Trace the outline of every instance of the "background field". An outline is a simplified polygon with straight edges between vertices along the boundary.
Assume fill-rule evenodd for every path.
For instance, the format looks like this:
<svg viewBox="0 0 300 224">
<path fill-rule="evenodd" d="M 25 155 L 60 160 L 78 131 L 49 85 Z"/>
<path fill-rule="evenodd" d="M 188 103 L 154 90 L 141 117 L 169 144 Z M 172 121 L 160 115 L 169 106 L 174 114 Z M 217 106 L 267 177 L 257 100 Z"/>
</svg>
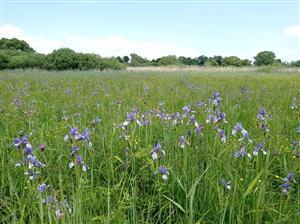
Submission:
<svg viewBox="0 0 300 224">
<path fill-rule="evenodd" d="M 300 108 L 291 109 L 291 105 L 300 106 L 300 73 L 286 72 L 265 73 L 253 72 L 201 72 L 189 71 L 169 72 L 131 71 L 97 72 L 49 72 L 24 70 L 26 71 L 1 71 L 0 76 L 0 136 L 1 152 L 0 217 L 1 223 L 192 223 L 300 223 L 300 189 L 298 183 L 292 183 L 288 194 L 282 194 L 283 178 L 293 171 L 295 180 L 299 182 L 300 160 L 297 156 L 297 148 L 291 146 L 294 140 L 300 140 L 297 129 L 300 125 Z M 70 150 L 74 142 L 64 141 L 64 136 L 70 132 L 70 127 L 77 127 L 80 132 L 89 127 L 92 149 L 82 142 L 78 143 L 79 151 L 88 167 L 85 173 L 78 164 L 71 170 L 68 163 L 75 160 L 70 156 Z M 46 166 L 35 169 L 39 172 L 34 180 L 30 180 L 24 173 L 28 170 L 28 165 L 14 166 L 22 160 L 24 152 L 13 145 L 14 138 L 26 135 L 32 145 L 34 154 Z M 228 141 L 223 145 L 212 124 L 206 124 L 208 102 L 217 89 L 222 99 L 221 111 L 226 113 L 227 122 L 219 125 L 225 132 Z M 232 153 L 242 145 L 231 133 L 236 122 L 241 122 L 253 140 L 253 144 L 247 144 L 247 151 L 252 154 L 252 158 L 234 158 Z M 153 111 L 146 116 L 152 125 L 140 126 L 134 120 L 125 132 L 120 126 L 126 119 L 127 115 L 134 107 L 138 109 L 135 118 L 141 120 L 142 113 Z M 270 117 L 268 123 L 270 131 L 266 134 L 260 129 L 257 115 L 260 107 L 265 107 Z M 182 107 L 189 104 L 192 108 L 186 119 L 180 119 L 179 125 L 172 126 L 172 116 L 177 112 L 183 113 Z M 149 153 L 156 143 L 160 143 L 166 155 L 158 161 L 153 161 Z M 188 123 L 191 114 L 195 115 L 196 120 L 204 126 L 201 136 L 194 132 L 195 126 Z M 253 156 L 256 145 L 263 141 L 267 155 L 259 153 L 257 157 Z M 165 182 L 158 171 L 160 164 L 169 169 L 169 178 Z M 179 136 L 184 136 L 189 143 L 182 149 L 179 145 Z M 39 192 L 36 187 L 43 183 L 49 185 L 44 192 Z M 230 191 L 220 181 L 221 177 L 230 182 Z M 162 113 L 170 115 L 170 120 L 164 120 L 157 115 Z M 48 196 L 52 196 L 52 200 L 49 204 L 42 203 Z M 202 100 L 207 106 L 201 107 L 195 105 Z M 249 96 L 241 91 L 246 84 Z M 39 149 L 40 144 L 46 144 L 45 152 Z M 98 116 L 102 121 L 93 123 Z"/>
</svg>

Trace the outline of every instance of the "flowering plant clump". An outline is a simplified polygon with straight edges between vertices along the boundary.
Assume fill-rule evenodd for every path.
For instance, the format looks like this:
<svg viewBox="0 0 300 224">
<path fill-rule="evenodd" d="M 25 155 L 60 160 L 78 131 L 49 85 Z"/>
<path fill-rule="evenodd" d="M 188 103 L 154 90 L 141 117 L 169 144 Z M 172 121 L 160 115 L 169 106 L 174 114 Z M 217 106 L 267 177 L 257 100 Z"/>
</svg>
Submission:
<svg viewBox="0 0 300 224">
<path fill-rule="evenodd" d="M 40 169 L 45 166 L 34 154 L 33 148 L 32 144 L 28 141 L 27 137 L 29 136 L 25 135 L 20 138 L 15 138 L 13 142 L 14 146 L 23 154 L 22 159 L 20 162 L 15 164 L 16 167 L 24 166 L 27 167 L 27 172 L 26 170 L 25 174 L 28 175 L 29 179 L 32 180 L 36 179 Z"/>
<path fill-rule="evenodd" d="M 72 160 L 69 164 L 69 168 L 71 169 L 75 167 L 76 165 L 81 167 L 82 169 L 82 171 L 86 172 L 88 168 L 87 164 L 84 162 L 81 154 L 79 154 L 80 149 L 79 144 L 81 141 L 83 144 L 87 144 L 89 149 L 93 148 L 92 147 L 92 143 L 90 139 L 90 132 L 88 128 L 84 128 L 86 129 L 82 132 L 84 133 L 80 133 L 77 128 L 72 128 L 71 126 L 69 134 L 65 135 L 64 140 L 65 142 L 70 141 L 71 144 L 70 155 L 72 159 Z"/>
</svg>

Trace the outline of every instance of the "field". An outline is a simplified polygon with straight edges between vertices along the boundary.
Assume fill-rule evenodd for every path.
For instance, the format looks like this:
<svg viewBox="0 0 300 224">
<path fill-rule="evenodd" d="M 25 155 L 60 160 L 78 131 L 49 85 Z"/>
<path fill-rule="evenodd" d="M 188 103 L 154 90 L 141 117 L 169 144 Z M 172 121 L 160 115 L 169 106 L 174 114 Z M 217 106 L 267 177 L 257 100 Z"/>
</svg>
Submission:
<svg viewBox="0 0 300 224">
<path fill-rule="evenodd" d="M 291 72 L 282 73 L 236 72 L 160 72 L 156 71 L 140 72 L 121 71 L 117 72 L 51 72 L 26 70 L 22 71 L 1 71 L 0 76 L 0 142 L 1 146 L 0 223 L 199 223 L 273 223 L 300 223 L 300 151 L 299 147 L 300 133 L 300 74 Z"/>
</svg>

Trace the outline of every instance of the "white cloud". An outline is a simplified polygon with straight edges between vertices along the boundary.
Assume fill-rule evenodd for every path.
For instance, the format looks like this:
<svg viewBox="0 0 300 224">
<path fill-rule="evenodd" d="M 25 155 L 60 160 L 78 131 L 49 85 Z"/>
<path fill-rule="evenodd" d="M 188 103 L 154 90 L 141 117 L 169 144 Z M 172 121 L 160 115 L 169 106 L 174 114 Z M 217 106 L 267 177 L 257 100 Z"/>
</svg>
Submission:
<svg viewBox="0 0 300 224">
<path fill-rule="evenodd" d="M 290 36 L 294 36 L 300 38 L 300 25 L 291 25 L 293 26 L 286 27 L 284 30 L 285 35 Z"/>
<path fill-rule="evenodd" d="M 8 38 L 19 37 L 23 35 L 23 30 L 21 28 L 13 26 L 9 24 L 5 24 L 1 26 L 0 27 L 0 38 L 4 38 L 2 37 Z"/>
<path fill-rule="evenodd" d="M 99 54 L 102 56 L 119 56 L 128 55 L 131 53 L 136 53 L 144 57 L 151 59 L 166 55 L 189 56 L 193 57 L 198 55 L 193 50 L 174 45 L 162 43 L 144 42 L 130 40 L 123 38 L 119 36 L 107 37 L 93 37 L 75 36 L 71 34 L 64 34 L 59 37 L 61 38 L 51 39 L 43 37 L 30 36 L 20 28 L 9 24 L 4 25 L 0 26 L 0 33 L 1 37 L 10 38 L 15 37 L 26 41 L 32 47 L 38 52 L 43 53 L 49 53 L 55 49 L 62 47 L 68 47 L 78 52 L 90 53 L 94 53 Z"/>
<path fill-rule="evenodd" d="M 0 38 L 17 38 L 25 41 L 38 52 L 41 53 L 49 53 L 63 45 L 62 41 L 58 40 L 52 40 L 40 37 L 35 37 L 27 35 L 20 27 L 17 27 L 10 24 L 5 24 L 1 26 L 0 27 Z"/>
</svg>

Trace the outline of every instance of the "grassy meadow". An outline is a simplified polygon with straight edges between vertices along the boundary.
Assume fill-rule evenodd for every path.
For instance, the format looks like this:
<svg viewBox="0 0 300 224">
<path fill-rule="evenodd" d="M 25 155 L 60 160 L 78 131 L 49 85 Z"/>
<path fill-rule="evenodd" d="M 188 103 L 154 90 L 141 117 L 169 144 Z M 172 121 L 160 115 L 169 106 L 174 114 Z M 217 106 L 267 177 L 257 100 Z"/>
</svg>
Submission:
<svg viewBox="0 0 300 224">
<path fill-rule="evenodd" d="M 299 147 L 300 131 L 300 74 L 291 72 L 284 73 L 232 72 L 161 72 L 157 71 L 139 72 L 122 71 L 88 72 L 71 71 L 65 72 L 26 71 L 1 71 L 0 78 L 0 223 L 191 223 L 250 223 L 300 223 L 300 151 Z"/>
</svg>

